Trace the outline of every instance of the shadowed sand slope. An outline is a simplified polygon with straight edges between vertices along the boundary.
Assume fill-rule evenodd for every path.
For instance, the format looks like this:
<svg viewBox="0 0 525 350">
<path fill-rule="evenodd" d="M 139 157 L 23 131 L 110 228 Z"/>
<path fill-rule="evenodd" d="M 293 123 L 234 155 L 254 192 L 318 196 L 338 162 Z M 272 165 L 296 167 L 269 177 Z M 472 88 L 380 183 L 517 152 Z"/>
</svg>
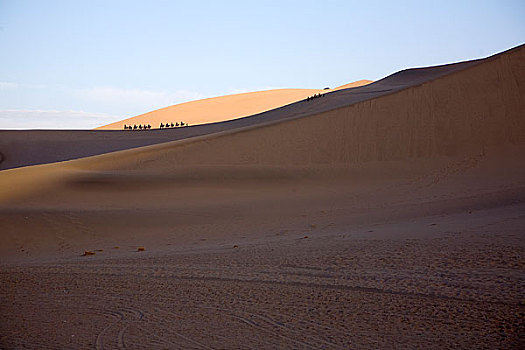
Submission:
<svg viewBox="0 0 525 350">
<path fill-rule="evenodd" d="M 317 98 L 309 101 L 303 100 L 251 116 L 220 122 L 181 128 L 164 130 L 151 130 L 143 133 L 118 130 L 84 131 L 0 131 L 0 151 L 3 155 L 4 160 L 0 163 L 0 169 L 4 169 L 67 160 L 126 149 L 165 142 L 169 140 L 177 140 L 210 134 L 284 120 L 315 115 L 394 93 L 406 89 L 430 82 L 441 77 L 453 74 L 482 63 L 494 60 L 501 60 L 502 55 L 506 56 L 511 53 L 505 53 L 482 60 L 478 60 L 427 68 L 409 69 L 399 72 L 373 83 L 357 87 L 325 92 L 322 98 Z M 239 98 L 239 94 L 224 98 Z M 522 46 L 513 50 L 521 52 Z M 221 98 L 210 100 L 221 101 Z M 252 93 L 256 96 L 261 93 Z"/>
<path fill-rule="evenodd" d="M 0 335 L 0 347 L 103 348 L 333 348 L 524 348 L 525 252 L 525 117 L 525 50 L 522 46 L 488 59 L 425 69 L 406 70 L 369 85 L 330 92 L 324 96 L 234 121 L 170 130 L 173 141 L 57 163 L 0 171 Z M 95 135 L 127 135 L 123 132 L 102 131 Z M 95 255 L 80 256 L 86 250 Z"/>
<path fill-rule="evenodd" d="M 104 130 L 100 131 L 0 131 L 0 151 L 4 157 L 4 161 L 0 163 L 0 169 L 4 169 L 73 159 L 120 150 L 187 138 L 204 135 L 277 121 L 314 115 L 393 93 L 461 71 L 475 65 L 496 59 L 500 56 L 494 56 L 486 59 L 434 67 L 403 70 L 374 83 L 357 87 L 325 92 L 322 98 L 310 100 L 302 100 L 285 106 L 247 117 L 221 122 L 167 130 L 151 130 L 141 134 L 136 132 Z"/>
<path fill-rule="evenodd" d="M 230 95 L 188 102 L 171 106 L 96 128 L 99 130 L 122 130 L 124 124 L 128 125 L 151 124 L 153 128 L 158 128 L 161 123 L 172 123 L 183 121 L 192 125 L 203 124 L 217 122 L 244 117 L 250 115 L 256 114 L 304 99 L 309 96 L 320 92 L 323 90 L 309 89 L 278 89 Z"/>
<path fill-rule="evenodd" d="M 223 96 L 193 101 L 171 106 L 120 121 L 96 128 L 98 130 L 121 130 L 124 124 L 128 125 L 145 125 L 149 124 L 154 128 L 158 128 L 161 123 L 172 123 L 183 121 L 192 125 L 220 122 L 239 118 L 260 113 L 302 100 L 310 96 L 320 93 L 325 93 L 338 90 L 363 86 L 374 82 L 369 80 L 360 80 L 331 89 L 324 90 L 316 89 L 279 89 L 246 93 Z"/>
<path fill-rule="evenodd" d="M 389 161 L 469 154 L 478 155 L 493 147 L 504 145 L 519 145 L 525 141 L 524 95 L 525 65 L 525 48 L 521 47 L 477 64 L 469 63 L 466 67 L 452 66 L 437 67 L 438 72 L 411 70 L 398 73 L 396 78 L 390 78 L 356 89 L 341 90 L 302 104 L 291 111 L 286 107 L 259 115 L 259 122 L 250 122 L 256 118 L 243 118 L 233 128 L 198 137 L 98 156 L 63 164 L 57 164 L 56 168 L 149 170 L 153 169 L 174 170 L 195 166 L 239 166 L 306 167 L 342 166 L 371 161 Z M 350 105 L 333 108 L 342 98 L 359 94 L 374 94 L 379 88 L 395 92 Z M 411 85 L 416 85 L 409 88 L 396 90 L 395 86 Z M 1 172 L 6 178 L 17 171 Z M 452 70 L 456 73 L 439 76 Z"/>
<path fill-rule="evenodd" d="M 5 206 L 28 197 L 45 206 L 87 205 L 91 186 L 112 206 L 123 207 L 135 202 L 129 196 L 137 195 L 142 200 L 144 191 L 166 189 L 184 193 L 191 197 L 193 187 L 242 188 L 273 188 L 273 183 L 335 183 L 352 183 L 354 176 L 386 181 L 392 176 L 412 178 L 416 176 L 442 176 L 437 173 L 425 174 L 443 166 L 443 159 L 460 159 L 474 166 L 488 154 L 495 158 L 496 150 L 522 146 L 525 142 L 524 95 L 525 68 L 525 48 L 521 47 L 459 70 L 459 65 L 437 67 L 439 71 L 411 70 L 397 74 L 396 79 L 386 79 L 363 87 L 375 90 L 414 82 L 427 81 L 396 92 L 335 109 L 323 105 L 326 101 L 335 103 L 356 89 L 341 90 L 327 95 L 333 96 L 302 103 L 310 110 L 329 110 L 311 115 L 297 107 L 295 117 L 280 118 L 279 111 L 268 112 L 267 123 L 248 123 L 237 128 L 170 142 L 59 163 L 0 171 L 0 200 Z M 502 167 L 503 178 L 517 176 L 516 186 L 521 186 L 522 153 L 506 154 L 500 160 L 510 166 L 514 157 L 513 174 L 506 174 Z M 373 164 L 394 164 L 395 172 L 388 172 L 373 166 L 367 176 L 358 169 Z M 206 199 L 206 191 L 195 190 L 196 197 Z M 106 205 L 94 196 L 92 206 Z M 5 242 L 13 242 L 14 237 L 4 237 Z M 461 171 L 452 166 L 447 172 Z M 411 163 L 421 161 L 421 168 Z M 106 198 L 105 185 L 111 195 Z M 428 81 L 428 75 L 439 78 Z M 151 205 L 162 203 L 152 200 Z M 452 70 L 453 74 L 441 75 Z"/>
<path fill-rule="evenodd" d="M 254 123 L 262 122 L 261 118 L 222 124 L 218 122 L 242 117 L 285 105 L 318 93 L 325 93 L 333 90 L 297 89 L 281 89 L 218 97 L 185 103 L 158 110 L 98 128 L 104 132 L 97 131 L 67 130 L 38 130 L 0 131 L 0 169 L 6 169 L 38 164 L 42 164 L 85 157 L 125 149 L 133 148 L 216 132 Z M 216 122 L 210 125 L 190 128 L 183 128 L 159 130 L 150 130 L 146 133 L 128 133 L 116 132 L 113 128 L 121 131 L 123 124 L 153 124 L 153 128 L 158 128 L 160 122 L 179 122 L 183 120 L 191 125 Z M 354 86 L 360 86 L 370 81 L 358 81 L 336 89 Z M 284 113 L 277 113 L 280 118 L 287 117 Z"/>
</svg>

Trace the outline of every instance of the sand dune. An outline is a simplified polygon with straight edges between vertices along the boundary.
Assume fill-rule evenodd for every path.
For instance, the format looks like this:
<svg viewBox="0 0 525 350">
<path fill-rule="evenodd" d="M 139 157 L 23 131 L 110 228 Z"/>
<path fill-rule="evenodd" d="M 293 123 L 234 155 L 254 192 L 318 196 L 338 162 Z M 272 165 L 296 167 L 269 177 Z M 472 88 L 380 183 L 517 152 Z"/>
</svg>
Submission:
<svg viewBox="0 0 525 350">
<path fill-rule="evenodd" d="M 464 62 L 435 67 L 410 69 L 399 72 L 373 83 L 358 87 L 338 90 L 325 93 L 322 98 L 309 101 L 303 100 L 281 107 L 247 117 L 215 123 L 168 130 L 151 130 L 146 133 L 117 131 L 108 130 L 104 133 L 92 131 L 0 131 L 0 149 L 5 159 L 0 165 L 0 169 L 4 169 L 73 159 L 125 149 L 165 142 L 169 140 L 176 140 L 205 135 L 278 121 L 315 115 L 376 98 L 420 85 L 447 75 L 450 75 L 481 63 L 499 59 L 495 56 L 482 60 Z M 238 95 L 229 96 L 236 99 Z"/>
<path fill-rule="evenodd" d="M 353 88 L 362 86 L 367 85 L 373 83 L 373 81 L 369 80 L 360 80 L 354 82 L 342 85 L 332 89 L 329 90 L 333 91 L 340 90 L 349 88 Z"/>
<path fill-rule="evenodd" d="M 120 150 L 210 134 L 284 120 L 314 115 L 354 104 L 406 89 L 480 63 L 480 60 L 442 66 L 416 69 L 410 69 L 395 73 L 377 82 L 362 86 L 334 91 L 325 90 L 322 99 L 302 100 L 285 106 L 247 117 L 220 122 L 175 129 L 151 130 L 143 133 L 108 130 L 100 131 L 40 131 L 36 130 L 22 131 L 0 131 L 0 151 L 4 156 L 4 161 L 0 163 L 0 169 L 4 169 L 73 159 Z M 221 101 L 220 97 L 215 101 Z"/>
<path fill-rule="evenodd" d="M 128 169 L 132 170 L 161 168 L 166 169 L 206 165 L 273 166 L 345 166 L 361 162 L 398 160 L 467 154 L 483 154 L 488 148 L 503 145 L 521 144 L 525 139 L 525 122 L 522 116 L 523 88 L 517 83 L 524 78 L 523 61 L 525 49 L 520 47 L 483 61 L 475 61 L 426 69 L 416 69 L 403 71 L 372 84 L 356 89 L 340 90 L 309 102 L 303 101 L 281 108 L 240 120 L 178 130 L 181 134 L 187 132 L 181 140 L 88 158 L 56 166 L 95 169 Z M 2 172 L 6 178 L 17 171 Z M 127 135 L 122 132 L 114 135 Z"/>
<path fill-rule="evenodd" d="M 523 348 L 525 220 L 525 117 L 525 46 L 486 59 L 436 67 L 405 70 L 368 85 L 329 92 L 324 97 L 299 102 L 237 120 L 173 130 L 149 132 L 91 131 L 79 144 L 86 146 L 93 137 L 107 138 L 122 150 L 83 158 L 73 145 L 67 161 L 0 171 L 1 283 L 0 345 L 7 348 L 30 347 L 243 348 L 378 348 L 393 347 L 428 348 Z M 158 139 L 156 144 L 136 148 L 135 134 Z M 96 253 L 90 256 L 80 256 L 86 250 Z M 31 160 L 27 152 L 18 154 Z"/>
<path fill-rule="evenodd" d="M 129 125 L 150 124 L 153 128 L 157 128 L 162 124 L 183 121 L 191 125 L 195 125 L 219 122 L 235 119 L 251 115 L 257 114 L 305 99 L 310 96 L 320 93 L 326 93 L 332 91 L 363 86 L 373 82 L 369 80 L 361 80 L 340 86 L 334 89 L 322 90 L 324 89 L 278 89 L 245 93 L 210 98 L 183 103 L 160 109 L 137 116 L 96 128 L 96 130 L 122 130 L 124 124 Z"/>
<path fill-rule="evenodd" d="M 122 130 L 124 124 L 130 125 L 151 124 L 153 128 L 158 128 L 160 123 L 175 122 L 183 121 L 192 125 L 211 123 L 240 118 L 269 110 L 304 99 L 309 96 L 313 95 L 322 91 L 314 89 L 276 89 L 271 90 L 237 94 L 204 99 L 179 104 L 160 109 L 100 127 L 96 130 Z"/>
<path fill-rule="evenodd" d="M 98 128 L 106 132 L 75 130 L 22 130 L 12 131 L 0 130 L 0 151 L 3 156 L 0 160 L 0 170 L 73 159 L 125 149 L 133 148 L 212 133 L 259 122 L 263 122 L 267 119 L 257 118 L 238 120 L 234 119 L 247 115 L 259 116 L 260 112 L 273 108 L 277 108 L 318 93 L 325 93 L 342 88 L 332 90 L 292 89 L 271 90 L 218 97 L 185 103 L 165 108 Z M 142 133 L 137 132 L 131 133 L 115 132 L 114 128 L 122 131 L 123 124 L 153 124 L 153 129 L 158 128 L 160 123 L 183 121 L 194 125 L 204 122 L 218 122 L 234 120 L 226 124 L 215 123 L 200 127 L 154 130 Z M 359 86 L 369 81 L 360 81 L 344 85 L 349 87 Z M 273 113 L 279 118 L 288 117 L 289 112 L 281 113 Z"/>
</svg>

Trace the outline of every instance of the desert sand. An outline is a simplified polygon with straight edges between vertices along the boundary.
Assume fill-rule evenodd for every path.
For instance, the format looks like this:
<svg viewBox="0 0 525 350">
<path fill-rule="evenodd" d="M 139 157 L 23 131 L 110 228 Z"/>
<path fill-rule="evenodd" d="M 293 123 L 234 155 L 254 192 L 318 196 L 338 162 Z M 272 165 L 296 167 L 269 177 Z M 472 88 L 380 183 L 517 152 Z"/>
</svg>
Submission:
<svg viewBox="0 0 525 350">
<path fill-rule="evenodd" d="M 331 89 L 328 90 L 333 91 L 345 89 L 358 87 L 367 85 L 373 83 L 373 81 L 364 79 L 366 80 L 359 80 L 351 83 L 345 84 L 335 88 Z"/>
<path fill-rule="evenodd" d="M 301 100 L 311 95 L 321 92 L 323 90 L 311 89 L 276 89 L 270 90 L 236 94 L 198 100 L 179 104 L 160 109 L 100 127 L 96 130 L 122 130 L 124 124 L 130 125 L 151 124 L 153 128 L 158 128 L 161 123 L 173 123 L 182 121 L 191 125 L 205 124 L 210 123 L 239 118 L 259 113 Z"/>
<path fill-rule="evenodd" d="M 405 70 L 368 85 L 331 91 L 311 101 L 302 100 L 244 118 L 178 129 L 147 131 L 29 131 L 0 133 L 0 151 L 6 156 L 0 172 L 0 344 L 2 348 L 151 348 L 166 349 L 277 348 L 304 349 L 449 348 L 523 348 L 525 344 L 525 161 L 525 46 L 521 46 L 489 58 L 443 66 Z M 47 155 L 67 145 L 60 157 Z"/>
<path fill-rule="evenodd" d="M 0 130 L 0 170 L 32 165 L 68 160 L 132 148 L 192 137 L 269 121 L 270 117 L 265 111 L 269 110 L 274 119 L 291 117 L 290 110 L 283 111 L 275 109 L 298 101 L 302 102 L 310 96 L 370 84 L 371 80 L 361 80 L 329 90 L 303 89 L 286 89 L 262 91 L 217 97 L 185 103 L 164 108 L 97 128 L 106 132 L 83 130 Z M 144 133 L 140 130 L 125 134 L 114 131 L 123 129 L 123 125 L 146 125 L 151 124 L 153 128 Z M 158 130 L 161 123 L 178 123 L 182 121 L 194 127 L 181 127 Z M 248 115 L 252 117 L 238 119 Z M 291 108 L 296 110 L 298 105 Z"/>
<path fill-rule="evenodd" d="M 331 92 L 332 91 L 363 86 L 373 82 L 369 80 L 360 80 L 332 89 L 277 89 L 244 93 L 216 97 L 187 102 L 160 109 L 137 116 L 96 128 L 96 130 L 122 130 L 124 125 L 145 125 L 149 124 L 154 128 L 159 128 L 160 124 L 182 122 L 192 125 L 206 124 L 230 120 L 257 114 L 303 100 L 309 96 Z"/>
</svg>

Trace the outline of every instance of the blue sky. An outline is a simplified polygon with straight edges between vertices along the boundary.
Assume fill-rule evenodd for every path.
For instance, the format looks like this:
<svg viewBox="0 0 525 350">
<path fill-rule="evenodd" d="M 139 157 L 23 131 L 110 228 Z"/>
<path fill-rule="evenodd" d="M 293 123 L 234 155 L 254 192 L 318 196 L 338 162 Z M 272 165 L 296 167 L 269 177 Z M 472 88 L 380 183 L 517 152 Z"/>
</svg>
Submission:
<svg viewBox="0 0 525 350">
<path fill-rule="evenodd" d="M 95 0 L 85 1 L 52 1 L 0 0 L 0 129 L 17 128 L 90 128 L 188 100 L 272 88 L 316 88 L 333 87 L 361 79 L 376 80 L 405 68 L 441 64 L 489 56 L 525 42 L 525 0 L 471 1 L 333 1 L 327 0 L 305 1 L 130 1 Z"/>
</svg>

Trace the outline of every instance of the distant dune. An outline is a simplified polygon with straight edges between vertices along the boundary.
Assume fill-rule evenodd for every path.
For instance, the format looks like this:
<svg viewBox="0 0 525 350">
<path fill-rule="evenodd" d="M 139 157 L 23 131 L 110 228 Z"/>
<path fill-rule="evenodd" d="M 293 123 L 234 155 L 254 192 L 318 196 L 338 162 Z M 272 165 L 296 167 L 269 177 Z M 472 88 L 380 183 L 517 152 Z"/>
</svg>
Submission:
<svg viewBox="0 0 525 350">
<path fill-rule="evenodd" d="M 120 163 L 125 169 L 150 168 L 158 163 L 162 166 L 175 167 L 194 165 L 256 165 L 285 166 L 343 165 L 359 162 L 397 160 L 414 158 L 483 153 L 487 148 L 508 144 L 519 144 L 525 141 L 525 121 L 523 117 L 523 87 L 516 82 L 522 81 L 525 74 L 523 67 L 525 48 L 521 47 L 501 56 L 444 76 L 438 79 L 346 107 L 290 120 L 218 133 L 203 137 L 142 148 L 86 160 L 85 164 L 106 163 L 112 169 L 121 168 Z M 425 76 L 424 69 L 410 71 L 408 78 L 417 81 L 419 71 Z M 312 107 L 318 102 L 331 102 L 319 97 L 312 102 Z M 392 79 L 383 83 L 384 87 L 397 83 Z M 372 94 L 383 86 L 380 80 L 374 90 Z M 398 80 L 408 79 L 404 74 L 400 74 Z M 492 79 L 494 84 L 486 84 Z"/>
<path fill-rule="evenodd" d="M 357 81 L 340 86 L 335 88 L 331 89 L 331 91 L 341 90 L 342 89 L 353 88 L 362 86 L 367 85 L 373 83 L 373 81 L 369 80 L 361 80 Z"/>
<path fill-rule="evenodd" d="M 185 139 L 47 166 L 5 171 L 1 172 L 3 198 L 25 191 L 30 182 L 40 182 L 40 171 L 67 175 L 66 169 L 105 170 L 149 170 L 175 171 L 192 166 L 295 167 L 310 169 L 322 166 L 344 166 L 364 162 L 405 160 L 415 158 L 428 158 L 466 154 L 479 155 L 496 146 L 520 144 L 525 140 L 525 122 L 523 118 L 523 87 L 520 83 L 525 73 L 523 66 L 525 50 L 522 46 L 491 58 L 452 65 L 402 71 L 375 83 L 353 89 L 339 90 L 308 102 L 304 101 L 251 118 L 239 119 L 238 124 L 216 124 L 227 126 L 210 133 L 213 128 Z M 209 103 L 221 101 L 247 99 L 250 95 L 258 102 L 262 96 L 280 95 L 279 90 L 209 99 Z M 149 131 L 128 132 L 120 131 L 118 135 L 150 135 Z M 73 149 L 76 141 L 74 137 L 69 140 Z M 68 149 L 67 145 L 60 143 L 61 148 Z M 351 104 L 352 99 L 363 102 Z"/>
<path fill-rule="evenodd" d="M 434 67 L 404 70 L 363 86 L 330 90 L 320 97 L 304 101 L 306 91 L 297 91 L 296 102 L 286 104 L 289 94 L 278 103 L 284 106 L 234 120 L 167 130 L 135 131 L 0 132 L 0 148 L 10 169 L 0 171 L 0 298 L 2 302 L 0 347 L 125 347 L 130 344 L 138 348 L 446 348 L 523 348 L 525 220 L 525 45 L 488 58 Z M 238 101 L 240 106 L 236 113 L 256 113 L 254 108 L 271 108 L 260 99 L 266 95 L 275 104 L 283 90 L 236 95 L 187 103 L 151 113 L 187 108 L 196 118 L 168 118 L 169 114 L 160 114 L 162 121 L 181 120 L 197 123 L 217 111 L 213 118 L 230 118 Z"/>
<path fill-rule="evenodd" d="M 309 102 L 304 101 L 250 118 L 240 119 L 237 123 L 215 124 L 221 127 L 212 132 L 215 125 L 198 127 L 192 130 L 205 130 L 185 139 L 56 164 L 1 171 L 0 198 L 6 199 L 26 192 L 38 184 L 39 190 L 45 190 L 47 178 L 52 179 L 52 183 L 60 183 L 60 178 L 76 172 L 96 171 L 152 171 L 166 173 L 179 172 L 197 167 L 241 167 L 245 169 L 279 168 L 286 172 L 296 168 L 312 171 L 327 167 L 345 167 L 370 161 L 398 161 L 464 155 L 479 156 L 496 147 L 507 145 L 521 145 L 525 140 L 525 121 L 523 117 L 523 90 L 525 50 L 523 46 L 490 58 L 460 64 L 402 71 L 382 80 L 359 88 L 336 91 Z M 148 135 L 149 132 L 130 132 L 120 131 L 118 135 Z M 276 91 L 250 94 L 259 97 Z M 68 139 L 74 149 L 75 137 Z M 239 99 L 240 94 L 224 98 Z M 354 99 L 361 102 L 347 104 Z"/>
<path fill-rule="evenodd" d="M 326 93 L 331 91 L 362 86 L 373 82 L 369 80 L 360 80 L 332 89 L 325 90 L 319 89 L 279 89 L 253 92 L 222 96 L 183 103 L 163 108 L 137 116 L 96 128 L 96 130 L 122 130 L 124 124 L 131 125 L 149 124 L 154 128 L 158 128 L 161 123 L 174 123 L 182 121 L 194 125 L 218 122 L 239 118 L 260 113 L 286 105 L 301 100 L 318 93 Z"/>
<path fill-rule="evenodd" d="M 192 125 L 204 124 L 239 118 L 259 113 L 301 100 L 311 95 L 321 92 L 323 90 L 307 89 L 278 89 L 229 95 L 193 101 L 179 104 L 160 109 L 100 127 L 96 130 L 122 130 L 124 124 L 129 125 L 150 124 L 154 128 L 158 128 L 161 123 L 172 123 L 183 121 Z"/>
</svg>

